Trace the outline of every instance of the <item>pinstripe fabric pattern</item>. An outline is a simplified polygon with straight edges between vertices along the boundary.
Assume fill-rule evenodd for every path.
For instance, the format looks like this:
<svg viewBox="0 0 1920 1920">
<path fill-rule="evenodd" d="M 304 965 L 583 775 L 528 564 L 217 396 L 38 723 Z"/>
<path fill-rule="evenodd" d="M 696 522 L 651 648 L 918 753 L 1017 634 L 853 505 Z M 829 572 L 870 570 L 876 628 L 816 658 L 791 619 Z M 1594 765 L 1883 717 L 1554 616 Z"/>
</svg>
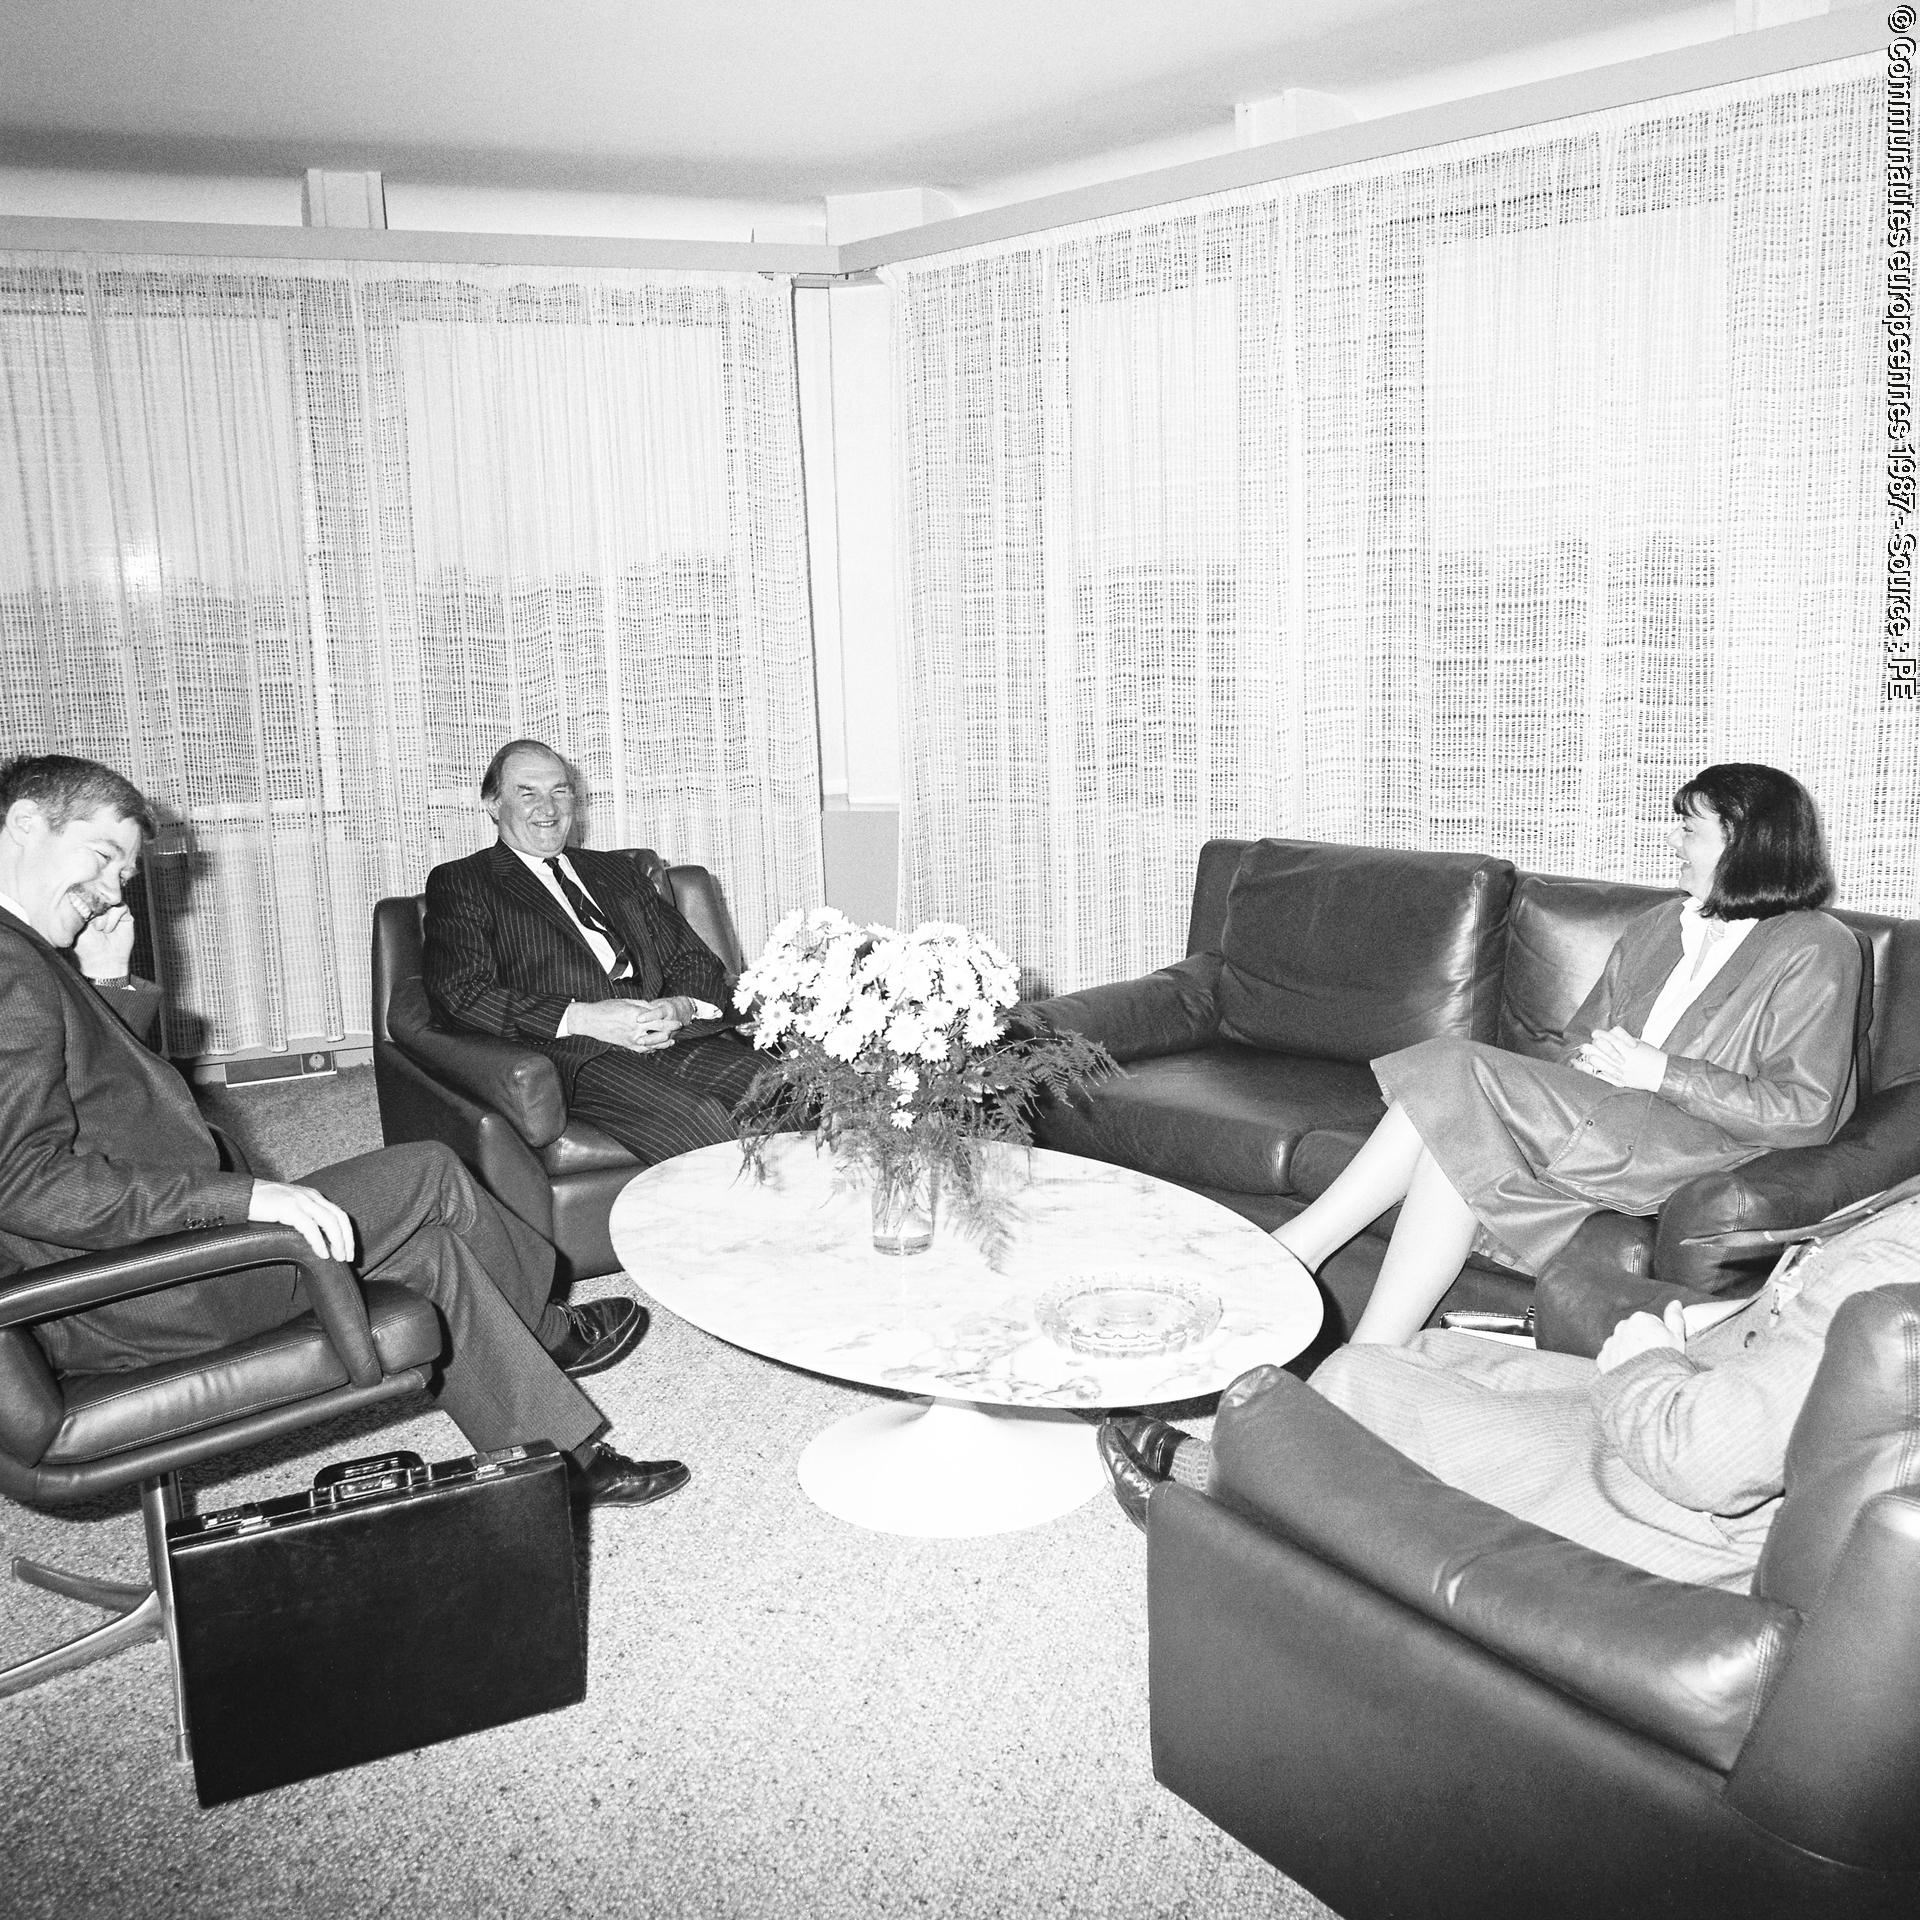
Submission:
<svg viewBox="0 0 1920 1920">
<path fill-rule="evenodd" d="M 1833 1314 L 1852 1294 L 1920 1279 L 1920 1197 L 1898 1202 L 1787 1267 L 1740 1313 L 1677 1350 L 1645 1352 L 1605 1375 L 1589 1360 L 1429 1330 L 1405 1348 L 1347 1347 L 1332 1355 L 1312 1378 L 1314 1388 L 1451 1485 L 1582 1544 L 1666 1577 L 1746 1592 L 1782 1495 L 1787 1444 L 1819 1364 Z"/>
<path fill-rule="evenodd" d="M 590 1122 L 618 1141 L 644 1165 L 733 1138 L 732 1111 L 761 1065 L 750 1046 L 729 1033 L 646 1053 L 611 1047 L 579 1069 L 569 1101 L 569 1116 Z"/>
<path fill-rule="evenodd" d="M 638 1053 L 583 1036 L 555 1037 L 570 1002 L 686 995 L 726 1007 L 732 987 L 721 961 L 623 855 L 569 848 L 567 857 L 634 958 L 634 977 L 614 982 L 556 899 L 508 848 L 497 844 L 434 869 L 427 878 L 423 978 L 435 1015 L 443 1024 L 514 1040 L 546 1052 L 557 1064 L 570 1116 L 597 1124 L 646 1164 L 731 1137 L 730 1111 L 758 1069 L 750 1048 L 731 1035 L 718 1035 L 651 1053 Z"/>
</svg>

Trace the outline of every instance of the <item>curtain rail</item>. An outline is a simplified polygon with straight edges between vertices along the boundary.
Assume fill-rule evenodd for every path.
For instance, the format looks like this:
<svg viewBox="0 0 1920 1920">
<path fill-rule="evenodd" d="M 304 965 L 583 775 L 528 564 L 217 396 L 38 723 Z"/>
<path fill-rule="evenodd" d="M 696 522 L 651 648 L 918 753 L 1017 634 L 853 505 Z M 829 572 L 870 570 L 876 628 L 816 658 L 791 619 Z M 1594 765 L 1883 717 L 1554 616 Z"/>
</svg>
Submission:
<svg viewBox="0 0 1920 1920">
<path fill-rule="evenodd" d="M 565 268 L 714 271 L 839 275 L 838 248 L 822 245 L 755 245 L 750 243 L 278 226 L 215 222 L 66 219 L 0 214 L 0 251 L 42 251 L 329 261 L 358 260 L 399 264 L 541 266 Z"/>
<path fill-rule="evenodd" d="M 765 245 L 738 242 L 269 226 L 211 222 L 112 221 L 0 215 L 0 249 L 276 258 L 357 259 L 427 263 L 736 271 L 818 276 L 828 284 L 865 276 L 878 267 L 1286 178 L 1857 56 L 1887 44 L 1883 6 L 1865 6 L 1321 132 L 839 245 Z"/>
</svg>

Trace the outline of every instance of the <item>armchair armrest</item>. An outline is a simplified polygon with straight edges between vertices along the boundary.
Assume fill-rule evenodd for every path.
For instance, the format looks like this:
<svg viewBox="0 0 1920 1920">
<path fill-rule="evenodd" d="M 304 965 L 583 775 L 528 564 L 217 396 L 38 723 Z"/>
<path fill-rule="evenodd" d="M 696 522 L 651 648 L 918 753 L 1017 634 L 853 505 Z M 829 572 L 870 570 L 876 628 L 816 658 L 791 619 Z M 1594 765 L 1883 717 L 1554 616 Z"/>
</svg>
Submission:
<svg viewBox="0 0 1920 1920">
<path fill-rule="evenodd" d="M 1285 1371 L 1267 1366 L 1242 1377 L 1224 1395 L 1215 1429 L 1212 1495 L 1233 1510 L 1621 1723 L 1723 1772 L 1732 1766 L 1792 1642 L 1799 1616 L 1771 1602 L 1668 1581 L 1576 1544 L 1445 1484 Z"/>
<path fill-rule="evenodd" d="M 566 1106 L 553 1059 L 535 1049 L 491 1036 L 451 1032 L 433 1025 L 423 986 L 416 976 L 397 985 L 389 1007 L 389 1031 L 400 1050 L 421 1069 L 486 1108 L 502 1113 L 531 1148 L 543 1148 L 557 1138 L 566 1126 Z"/>
<path fill-rule="evenodd" d="M 356 1387 L 372 1385 L 382 1377 L 358 1283 L 347 1266 L 316 1256 L 294 1228 L 261 1224 L 166 1235 L 108 1253 L 90 1254 L 41 1266 L 0 1281 L 0 1327 L 22 1326 L 171 1286 L 252 1267 L 290 1264 L 303 1274 L 318 1319 Z"/>
<path fill-rule="evenodd" d="M 1605 1213 L 1590 1217 L 1540 1274 L 1536 1292 L 1536 1338 L 1541 1348 L 1593 1356 L 1621 1318 L 1634 1311 L 1659 1312 L 1671 1299 L 1686 1303 L 1742 1297 L 1759 1287 L 1780 1249 L 1767 1235 L 1805 1226 L 1920 1173 L 1920 1080 L 1880 1090 L 1861 1103 L 1836 1138 L 1822 1146 L 1772 1151 L 1731 1170 L 1701 1176 L 1678 1188 L 1654 1223 Z"/>
<path fill-rule="evenodd" d="M 1179 1052 L 1208 1044 L 1216 1037 L 1218 1021 L 1215 991 L 1222 963 L 1218 952 L 1204 951 L 1146 976 L 1025 1004 L 1023 1011 L 1028 1020 L 1077 1031 L 1105 1045 L 1119 1063 Z"/>
<path fill-rule="evenodd" d="M 1535 1295 L 1535 1343 L 1540 1349 L 1594 1358 L 1621 1320 L 1638 1311 L 1659 1316 L 1670 1301 L 1686 1306 L 1736 1296 L 1732 1287 L 1714 1295 L 1698 1288 L 1670 1285 L 1649 1275 L 1619 1272 L 1566 1261 L 1564 1257 L 1556 1258 L 1537 1280 Z"/>
<path fill-rule="evenodd" d="M 1838 1134 L 1823 1146 L 1772 1151 L 1729 1171 L 1702 1176 L 1679 1188 L 1662 1209 L 1652 1267 L 1662 1280 L 1720 1295 L 1737 1292 L 1756 1275 L 1751 1255 L 1710 1244 L 1717 1235 L 1805 1225 L 1920 1172 L 1920 1079 L 1881 1089 L 1860 1102 Z"/>
<path fill-rule="evenodd" d="M 1563 1249 L 1551 1259 L 1537 1278 L 1534 1299 L 1536 1345 L 1543 1349 L 1594 1358 L 1619 1321 L 1637 1310 L 1659 1314 L 1670 1300 L 1688 1304 L 1716 1297 L 1701 1288 L 1671 1284 L 1653 1273 L 1654 1222 L 1636 1217 L 1602 1213 L 1588 1217 Z M 1757 1287 L 1766 1268 L 1764 1263 L 1737 1274 L 1730 1269 L 1720 1297 Z"/>
</svg>

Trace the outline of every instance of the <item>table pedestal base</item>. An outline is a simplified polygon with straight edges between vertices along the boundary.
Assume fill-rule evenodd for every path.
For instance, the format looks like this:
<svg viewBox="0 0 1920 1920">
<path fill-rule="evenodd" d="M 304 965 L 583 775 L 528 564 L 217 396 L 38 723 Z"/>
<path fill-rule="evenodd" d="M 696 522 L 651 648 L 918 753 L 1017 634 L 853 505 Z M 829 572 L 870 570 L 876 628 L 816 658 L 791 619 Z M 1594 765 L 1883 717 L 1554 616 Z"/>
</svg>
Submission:
<svg viewBox="0 0 1920 1920">
<path fill-rule="evenodd" d="M 925 1537 L 970 1537 L 1022 1529 L 1065 1515 L 1105 1488 L 1093 1424 L 1071 1413 L 1017 1410 L 956 1401 L 915 1399 L 872 1407 L 829 1426 L 805 1449 L 798 1463 L 799 1484 L 815 1503 L 839 1518 L 874 1530 Z"/>
</svg>

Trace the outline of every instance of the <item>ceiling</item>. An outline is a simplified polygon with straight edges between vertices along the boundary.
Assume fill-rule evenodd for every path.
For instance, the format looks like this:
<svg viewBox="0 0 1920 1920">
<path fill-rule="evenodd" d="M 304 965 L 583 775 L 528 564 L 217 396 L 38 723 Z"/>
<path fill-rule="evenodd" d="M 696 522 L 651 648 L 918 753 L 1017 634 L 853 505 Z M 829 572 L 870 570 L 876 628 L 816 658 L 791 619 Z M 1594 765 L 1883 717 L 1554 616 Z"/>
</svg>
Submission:
<svg viewBox="0 0 1920 1920">
<path fill-rule="evenodd" d="M 308 167 L 367 168 L 412 181 L 793 199 L 908 185 L 959 186 L 1220 126 L 1236 104 L 1301 86 L 1338 94 L 1572 38 L 1704 21 L 1688 38 L 1710 38 L 1724 9 L 1668 0 L 958 0 L 354 0 L 0 0 L 0 163 L 172 173 L 297 174 Z"/>
</svg>

